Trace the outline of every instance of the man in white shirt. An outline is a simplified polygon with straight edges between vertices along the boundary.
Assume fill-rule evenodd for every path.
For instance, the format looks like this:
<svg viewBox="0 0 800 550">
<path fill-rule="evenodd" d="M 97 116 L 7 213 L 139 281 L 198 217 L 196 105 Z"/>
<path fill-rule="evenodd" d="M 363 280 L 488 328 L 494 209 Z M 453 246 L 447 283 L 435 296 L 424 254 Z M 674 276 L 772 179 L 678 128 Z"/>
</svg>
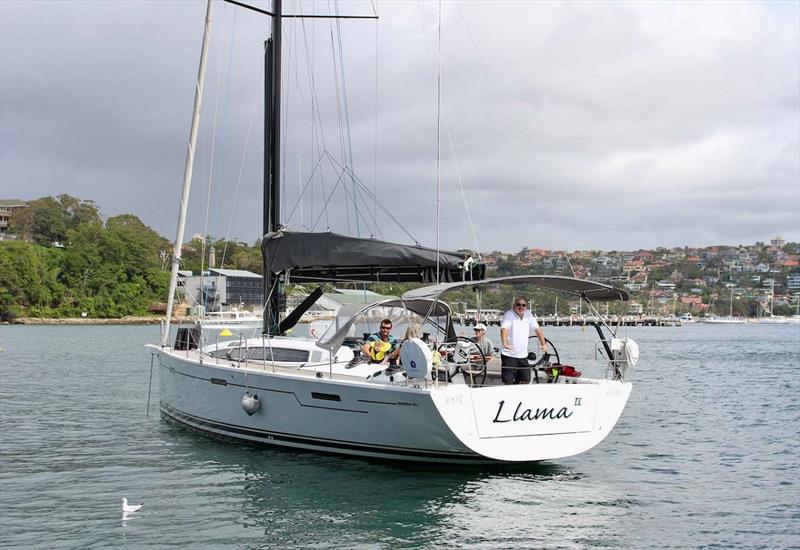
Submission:
<svg viewBox="0 0 800 550">
<path fill-rule="evenodd" d="M 512 309 L 505 313 L 502 322 L 500 331 L 502 347 L 501 352 L 502 380 L 504 384 L 530 384 L 531 372 L 527 359 L 528 353 L 528 340 L 531 335 L 536 334 L 539 341 L 539 347 L 542 353 L 547 353 L 547 345 L 543 331 L 534 317 L 527 309 L 528 303 L 527 299 L 523 297 L 517 297 L 514 301 Z"/>
</svg>

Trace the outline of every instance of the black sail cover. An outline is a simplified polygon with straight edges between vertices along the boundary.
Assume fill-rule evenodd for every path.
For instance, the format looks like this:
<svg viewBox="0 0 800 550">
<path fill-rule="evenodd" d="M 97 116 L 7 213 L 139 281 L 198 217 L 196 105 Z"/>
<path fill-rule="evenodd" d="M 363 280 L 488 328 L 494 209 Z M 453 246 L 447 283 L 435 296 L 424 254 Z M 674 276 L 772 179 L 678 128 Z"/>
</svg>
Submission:
<svg viewBox="0 0 800 550">
<path fill-rule="evenodd" d="M 437 259 L 437 250 L 415 245 L 404 245 L 367 238 L 356 238 L 328 232 L 318 233 L 280 231 L 267 234 L 261 242 L 265 273 L 279 274 L 289 271 L 292 281 L 420 282 L 425 283 L 436 283 Z M 484 279 L 485 265 L 461 254 L 439 250 L 440 282 L 449 282 Z"/>
</svg>

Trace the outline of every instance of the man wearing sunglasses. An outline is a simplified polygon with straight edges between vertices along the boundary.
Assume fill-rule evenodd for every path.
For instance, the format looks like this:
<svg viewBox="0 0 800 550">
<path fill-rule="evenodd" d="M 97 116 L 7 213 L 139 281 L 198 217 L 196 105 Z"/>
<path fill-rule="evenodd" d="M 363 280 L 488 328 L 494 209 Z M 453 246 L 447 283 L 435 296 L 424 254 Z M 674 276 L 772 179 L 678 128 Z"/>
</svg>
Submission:
<svg viewBox="0 0 800 550">
<path fill-rule="evenodd" d="M 536 320 L 527 308 L 529 302 L 523 297 L 517 297 L 513 303 L 513 307 L 504 314 L 500 331 L 502 347 L 501 352 L 502 380 L 504 384 L 530 384 L 531 372 L 527 359 L 528 353 L 528 340 L 535 332 L 539 341 L 539 347 L 542 353 L 547 353 L 547 345 L 543 331 Z"/>
<path fill-rule="evenodd" d="M 390 319 L 385 319 L 381 322 L 379 332 L 370 335 L 366 342 L 362 347 L 362 352 L 370 358 L 371 362 L 376 362 L 380 363 L 385 362 L 395 363 L 400 352 L 398 340 L 390 334 L 393 325 Z"/>
</svg>

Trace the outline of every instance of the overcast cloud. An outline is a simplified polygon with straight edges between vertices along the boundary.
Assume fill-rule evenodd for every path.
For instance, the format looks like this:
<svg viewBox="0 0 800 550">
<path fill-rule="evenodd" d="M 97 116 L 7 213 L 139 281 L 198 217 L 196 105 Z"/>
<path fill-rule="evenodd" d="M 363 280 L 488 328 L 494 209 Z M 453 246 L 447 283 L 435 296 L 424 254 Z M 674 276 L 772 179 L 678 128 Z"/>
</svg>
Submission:
<svg viewBox="0 0 800 550">
<path fill-rule="evenodd" d="M 559 3 L 462 1 L 442 3 L 441 244 L 445 248 L 475 247 L 459 185 L 459 174 L 481 251 L 516 251 L 524 246 L 563 249 L 629 249 L 684 245 L 747 244 L 779 235 L 800 241 L 800 2 Z M 129 212 L 173 240 L 202 34 L 206 2 L 22 2 L 2 0 L 0 4 L 0 198 L 30 199 L 62 193 L 96 201 L 106 216 Z M 437 2 L 376 2 L 380 23 L 361 21 L 340 22 L 353 168 L 358 176 L 421 244 L 436 244 Z M 269 21 L 263 16 L 217 1 L 187 236 L 200 231 L 252 242 L 260 235 L 262 51 Z M 346 126 L 340 133 L 334 65 L 341 57 L 331 54 L 331 24 L 322 20 L 284 21 L 285 220 L 295 227 L 326 229 L 409 242 L 409 237 L 383 214 L 359 200 L 357 226 L 348 180 L 332 193 L 326 217 L 321 208 L 339 176 L 333 162 L 322 162 L 297 209 L 295 205 L 323 146 L 339 164 L 350 164 Z M 326 13 L 329 3 L 285 1 L 284 12 Z M 340 13 L 371 14 L 370 2 L 340 2 Z M 310 93 L 308 60 L 312 62 L 316 95 Z M 321 125 L 311 123 L 312 99 Z"/>
</svg>

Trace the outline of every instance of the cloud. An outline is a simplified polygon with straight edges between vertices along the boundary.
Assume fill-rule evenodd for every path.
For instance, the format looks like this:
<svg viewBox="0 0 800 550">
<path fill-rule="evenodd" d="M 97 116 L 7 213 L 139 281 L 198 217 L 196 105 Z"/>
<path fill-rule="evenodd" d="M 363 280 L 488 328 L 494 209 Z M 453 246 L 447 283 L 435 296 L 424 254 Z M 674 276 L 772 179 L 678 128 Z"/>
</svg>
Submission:
<svg viewBox="0 0 800 550">
<path fill-rule="evenodd" d="M 525 246 L 610 249 L 751 242 L 779 235 L 800 241 L 800 7 L 765 3 L 637 3 L 447 2 L 442 13 L 441 240 L 444 247 L 474 246 L 461 192 L 463 186 L 481 250 L 515 251 Z M 168 237 L 173 237 L 189 128 L 205 6 L 203 2 L 6 2 L 0 6 L 0 196 L 26 199 L 63 192 L 97 201 L 107 216 L 130 211 Z M 362 181 L 419 242 L 434 244 L 436 227 L 437 3 L 379 2 L 380 26 L 371 21 L 341 21 L 342 57 L 330 53 L 337 26 L 321 20 L 287 20 L 284 29 L 284 138 L 285 214 L 295 210 L 292 224 L 356 233 L 352 182 L 343 178 L 329 204 L 327 217 L 319 212 L 342 172 L 325 160 L 307 183 L 324 148 L 342 164 L 350 161 Z M 262 54 L 268 24 L 264 17 L 217 2 L 188 232 L 208 232 L 252 242 L 260 234 Z M 373 201 L 357 189 L 358 231 L 403 241 L 410 238 L 383 213 L 372 223 Z M 373 11 L 370 2 L 347 2 L 339 10 L 363 14 Z M 312 4 L 286 1 L 285 12 L 309 11 Z M 312 60 L 316 95 L 311 93 L 308 61 Z M 336 104 L 347 93 L 347 114 Z M 343 70 L 347 91 L 335 85 Z M 349 122 L 350 140 L 339 122 Z M 303 206 L 294 207 L 304 186 Z"/>
</svg>

